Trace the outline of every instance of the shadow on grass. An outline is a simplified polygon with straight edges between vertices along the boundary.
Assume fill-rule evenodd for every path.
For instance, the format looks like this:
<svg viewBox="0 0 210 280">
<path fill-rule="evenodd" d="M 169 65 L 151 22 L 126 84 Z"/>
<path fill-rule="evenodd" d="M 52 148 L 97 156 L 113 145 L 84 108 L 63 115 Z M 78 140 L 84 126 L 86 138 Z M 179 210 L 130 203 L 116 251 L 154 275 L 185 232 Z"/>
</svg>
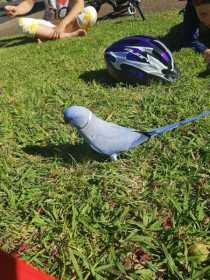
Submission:
<svg viewBox="0 0 210 280">
<path fill-rule="evenodd" d="M 95 82 L 103 85 L 104 86 L 111 87 L 115 87 L 117 84 L 118 83 L 111 78 L 106 70 L 107 69 L 101 69 L 99 70 L 87 71 L 80 75 L 79 78 L 86 82 Z"/>
<path fill-rule="evenodd" d="M 66 143 L 68 144 L 59 144 L 57 145 L 53 144 L 49 144 L 45 146 L 33 145 L 29 145 L 23 148 L 23 151 L 28 154 L 31 155 L 44 157 L 46 158 L 57 159 L 61 161 L 66 164 L 76 165 L 74 164 L 79 163 L 85 162 L 89 160 L 92 160 L 100 162 L 108 158 L 95 152 L 86 144 L 79 144 L 73 145 Z"/>
<path fill-rule="evenodd" d="M 172 52 L 177 51 L 179 51 L 182 47 L 182 42 L 183 38 L 182 31 L 183 27 L 183 23 L 179 23 L 171 28 L 170 29 L 168 33 L 166 35 L 158 37 L 158 39 L 162 41 Z"/>
<path fill-rule="evenodd" d="M 5 47 L 5 48 L 17 46 L 26 44 L 30 43 L 34 43 L 36 41 L 32 38 L 22 37 L 12 37 L 14 38 L 10 38 L 0 39 L 0 47 Z"/>
<path fill-rule="evenodd" d="M 125 82 L 121 81 L 117 81 L 111 78 L 106 69 L 101 69 L 99 70 L 89 71 L 85 72 L 79 76 L 79 78 L 86 82 L 95 82 L 100 84 L 105 87 L 115 87 L 118 85 L 120 85 L 121 87 L 134 86 L 132 87 L 144 86 L 148 86 L 155 80 L 151 79 L 146 79 L 143 81 L 142 79 L 142 82 L 130 81 Z M 124 77 L 124 80 L 126 80 L 126 77 Z"/>
<path fill-rule="evenodd" d="M 203 78 L 210 77 L 210 69 L 208 66 L 207 69 L 199 73 L 198 76 L 199 78 Z"/>
</svg>

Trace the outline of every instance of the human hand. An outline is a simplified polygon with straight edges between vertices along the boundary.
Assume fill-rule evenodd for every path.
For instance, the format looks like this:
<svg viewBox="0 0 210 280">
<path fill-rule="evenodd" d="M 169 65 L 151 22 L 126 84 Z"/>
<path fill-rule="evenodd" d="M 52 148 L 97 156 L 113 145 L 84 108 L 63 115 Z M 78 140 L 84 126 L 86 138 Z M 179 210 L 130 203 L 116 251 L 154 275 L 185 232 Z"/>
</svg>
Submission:
<svg viewBox="0 0 210 280">
<path fill-rule="evenodd" d="M 5 11 L 7 16 L 14 17 L 18 15 L 17 8 L 16 6 L 14 6 L 8 5 L 4 7 Z"/>
<path fill-rule="evenodd" d="M 206 49 L 205 51 L 204 49 L 203 55 L 205 62 L 209 64 L 210 62 L 210 49 Z"/>
<path fill-rule="evenodd" d="M 65 26 L 61 21 L 54 29 L 52 34 L 51 39 L 57 40 L 55 39 L 60 39 L 61 33 L 65 32 Z"/>
</svg>

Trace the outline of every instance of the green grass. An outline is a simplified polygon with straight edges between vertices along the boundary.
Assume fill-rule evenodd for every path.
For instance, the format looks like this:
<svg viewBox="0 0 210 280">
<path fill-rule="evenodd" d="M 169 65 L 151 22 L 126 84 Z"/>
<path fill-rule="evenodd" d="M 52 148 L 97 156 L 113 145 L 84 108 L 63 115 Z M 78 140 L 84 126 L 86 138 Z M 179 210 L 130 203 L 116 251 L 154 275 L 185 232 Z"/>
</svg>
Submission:
<svg viewBox="0 0 210 280">
<path fill-rule="evenodd" d="M 118 161 L 112 162 L 95 154 L 82 141 L 75 130 L 63 124 L 63 111 L 65 107 L 75 104 L 88 107 L 100 117 L 119 124 L 140 129 L 147 129 L 177 121 L 205 110 L 209 108 L 210 92 L 209 76 L 198 75 L 207 69 L 201 57 L 190 50 L 174 51 L 174 57 L 182 74 L 180 80 L 173 84 L 168 85 L 155 82 L 148 86 L 128 86 L 110 83 L 104 70 L 103 51 L 112 42 L 127 35 L 144 34 L 164 37 L 170 29 L 182 20 L 175 11 L 160 15 L 152 15 L 144 22 L 139 19 L 120 19 L 99 24 L 91 30 L 86 38 L 49 42 L 41 45 L 25 41 L 20 37 L 1 40 L 0 57 L 0 104 L 1 108 L 0 121 L 0 245 L 2 249 L 20 254 L 23 258 L 60 279 L 182 279 L 187 280 L 210 279 L 210 264 L 209 259 L 203 262 L 196 261 L 189 253 L 190 246 L 194 243 L 209 244 L 210 166 L 210 118 L 206 118 L 156 138 L 127 153 L 122 154 Z M 171 36 L 175 44 L 178 40 L 177 36 Z"/>
</svg>

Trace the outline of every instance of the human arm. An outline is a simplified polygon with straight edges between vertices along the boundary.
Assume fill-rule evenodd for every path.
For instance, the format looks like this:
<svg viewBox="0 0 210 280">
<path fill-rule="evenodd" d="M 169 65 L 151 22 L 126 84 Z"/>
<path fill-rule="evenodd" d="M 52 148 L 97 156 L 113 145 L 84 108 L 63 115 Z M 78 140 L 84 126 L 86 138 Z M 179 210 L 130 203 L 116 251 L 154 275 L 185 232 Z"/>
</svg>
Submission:
<svg viewBox="0 0 210 280">
<path fill-rule="evenodd" d="M 83 9 L 84 7 L 84 0 L 73 0 L 73 4 L 72 7 L 69 12 L 60 22 L 56 27 L 53 35 L 53 39 L 58 39 L 60 33 L 65 31 L 66 27 L 72 22 Z"/>
<path fill-rule="evenodd" d="M 26 14 L 33 8 L 35 1 L 36 0 L 24 0 L 24 1 L 19 4 L 20 5 L 14 6 L 10 5 L 6 5 L 4 9 L 5 9 L 7 16 L 9 16 L 13 17 Z"/>
</svg>

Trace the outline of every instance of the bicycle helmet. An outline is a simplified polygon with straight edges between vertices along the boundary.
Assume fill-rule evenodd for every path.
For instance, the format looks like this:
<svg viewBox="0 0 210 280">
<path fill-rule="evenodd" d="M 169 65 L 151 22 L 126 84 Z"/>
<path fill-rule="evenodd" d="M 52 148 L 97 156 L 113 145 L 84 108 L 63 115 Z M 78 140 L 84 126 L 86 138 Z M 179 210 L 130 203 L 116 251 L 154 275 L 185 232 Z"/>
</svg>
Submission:
<svg viewBox="0 0 210 280">
<path fill-rule="evenodd" d="M 172 55 L 170 51 L 162 42 L 157 39 L 147 36 L 130 36 L 122 39 L 114 43 L 105 50 L 104 55 L 105 60 L 109 74 L 115 79 L 120 81 L 137 82 L 144 82 L 153 77 L 169 82 L 174 82 L 180 77 L 180 73 L 176 66 Z"/>
</svg>

